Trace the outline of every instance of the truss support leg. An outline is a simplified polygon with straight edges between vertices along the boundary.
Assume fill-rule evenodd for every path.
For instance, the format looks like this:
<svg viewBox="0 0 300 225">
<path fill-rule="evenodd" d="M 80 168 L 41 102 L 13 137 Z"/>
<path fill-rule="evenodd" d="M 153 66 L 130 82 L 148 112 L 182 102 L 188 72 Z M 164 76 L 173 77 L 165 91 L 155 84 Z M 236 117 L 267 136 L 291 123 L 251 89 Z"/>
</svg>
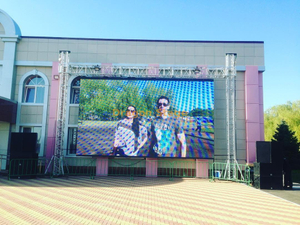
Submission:
<svg viewBox="0 0 300 225">
<path fill-rule="evenodd" d="M 48 164 L 44 174 L 46 175 L 51 165 L 52 162 L 53 164 L 54 158 L 54 154 L 51 158 L 50 162 Z"/>
<path fill-rule="evenodd" d="M 53 155 L 51 158 L 51 159 L 45 171 L 45 175 L 48 172 L 51 165 L 53 162 L 53 170 L 52 174 L 56 176 L 59 175 L 65 175 L 64 168 L 64 164 L 66 169 L 66 170 L 69 175 L 69 172 L 68 165 L 64 157 L 63 156 L 59 156 Z M 58 163 L 58 168 L 54 168 L 56 167 L 54 163 L 55 160 L 60 163 Z"/>
<path fill-rule="evenodd" d="M 231 160 L 227 159 L 226 166 L 224 172 L 225 170 L 224 175 L 225 180 L 226 178 L 230 180 L 231 176 L 230 173 L 231 175 L 230 168 L 231 170 L 230 165 L 230 161 Z"/>
</svg>

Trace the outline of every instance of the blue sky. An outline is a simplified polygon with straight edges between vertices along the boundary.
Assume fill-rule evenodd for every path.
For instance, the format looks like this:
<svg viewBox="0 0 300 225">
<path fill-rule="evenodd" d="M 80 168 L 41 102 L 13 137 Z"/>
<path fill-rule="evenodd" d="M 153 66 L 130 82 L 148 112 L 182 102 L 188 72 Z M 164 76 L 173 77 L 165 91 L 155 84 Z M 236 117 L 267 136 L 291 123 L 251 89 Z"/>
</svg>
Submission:
<svg viewBox="0 0 300 225">
<path fill-rule="evenodd" d="M 117 0 L 102 0 L 20 0 L 0 0 L 0 8 L 10 15 L 20 27 L 23 36 L 40 36 L 63 37 L 95 38 L 130 39 L 180 40 L 221 41 L 264 41 L 265 45 L 264 99 L 264 109 L 291 101 L 300 100 L 300 41 L 300 0 L 210 0 L 205 1 L 199 0 Z"/>
</svg>

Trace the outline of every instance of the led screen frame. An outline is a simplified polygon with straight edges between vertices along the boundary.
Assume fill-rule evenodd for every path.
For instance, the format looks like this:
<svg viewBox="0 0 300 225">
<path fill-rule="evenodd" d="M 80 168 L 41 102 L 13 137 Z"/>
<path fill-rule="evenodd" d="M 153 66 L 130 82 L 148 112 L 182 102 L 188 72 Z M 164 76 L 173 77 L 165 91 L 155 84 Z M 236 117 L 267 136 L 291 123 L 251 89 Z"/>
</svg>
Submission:
<svg viewBox="0 0 300 225">
<path fill-rule="evenodd" d="M 210 79 L 202 80 L 192 80 L 176 79 L 172 80 L 156 79 L 110 79 L 81 78 L 80 90 L 78 131 L 76 155 L 81 156 L 126 157 L 193 158 L 210 159 L 214 157 L 214 80 Z M 133 119 L 128 118 L 132 112 L 127 111 L 128 107 L 132 111 L 136 111 L 139 113 L 134 113 Z M 162 95 L 168 98 L 163 99 L 158 100 Z M 170 103 L 165 108 L 164 103 Z"/>
</svg>

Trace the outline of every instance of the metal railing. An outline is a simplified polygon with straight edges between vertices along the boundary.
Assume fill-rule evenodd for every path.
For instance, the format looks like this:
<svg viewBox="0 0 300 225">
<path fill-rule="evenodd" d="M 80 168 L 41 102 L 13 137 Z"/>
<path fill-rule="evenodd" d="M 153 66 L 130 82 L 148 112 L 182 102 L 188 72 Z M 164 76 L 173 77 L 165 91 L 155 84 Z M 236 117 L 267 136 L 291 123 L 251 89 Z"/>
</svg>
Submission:
<svg viewBox="0 0 300 225">
<path fill-rule="evenodd" d="M 196 160 L 173 160 L 159 159 L 151 160 L 150 162 L 144 159 L 108 159 L 108 172 L 103 174 L 99 173 L 96 175 L 103 176 L 128 176 L 132 179 L 139 176 L 156 177 L 169 177 L 170 180 L 177 177 L 193 178 L 196 177 Z M 205 161 L 206 162 L 197 162 L 198 166 L 201 164 L 203 166 L 199 167 L 205 170 L 202 174 L 200 173 L 200 177 L 204 178 L 208 178 L 209 162 Z M 149 164 L 146 166 L 147 162 Z"/>
<path fill-rule="evenodd" d="M 250 173 L 250 168 L 248 165 L 244 164 L 239 164 L 233 163 L 231 164 L 218 162 L 214 162 L 211 166 L 210 171 L 210 180 L 214 180 L 218 179 L 219 180 L 223 180 L 239 182 L 245 183 L 249 186 L 251 182 Z"/>
<path fill-rule="evenodd" d="M 174 177 L 179 177 L 192 178 L 196 177 L 196 162 L 195 160 L 191 161 L 183 160 L 171 160 L 173 161 L 167 160 L 158 160 L 157 175 L 159 177 L 169 177 L 171 181 Z"/>
<path fill-rule="evenodd" d="M 43 176 L 48 175 L 53 178 L 53 169 L 49 172 L 45 170 L 49 163 L 49 160 L 45 158 L 32 159 L 28 159 L 14 159 L 10 160 L 8 174 L 8 179 L 15 178 L 35 178 L 38 176 Z M 94 178 L 96 174 L 96 158 L 85 158 L 65 157 L 63 160 L 64 175 L 69 176 L 90 176 L 90 178 Z"/>
<path fill-rule="evenodd" d="M 146 164 L 144 159 L 109 159 L 108 162 L 108 171 L 107 175 L 110 176 L 129 176 L 131 180 L 134 177 L 146 176 Z"/>
<path fill-rule="evenodd" d="M 10 160 L 9 165 L 8 175 L 8 179 L 9 181 L 12 177 L 21 178 L 36 178 L 34 177 L 45 175 L 45 166 L 47 162 L 47 158 L 36 158 L 32 159 L 28 158 L 30 159 L 14 159 Z"/>
<path fill-rule="evenodd" d="M 128 176 L 132 179 L 139 176 L 146 177 L 168 177 L 171 181 L 174 178 L 196 178 L 194 177 L 208 178 L 211 180 L 225 180 L 245 183 L 249 185 L 251 181 L 250 176 L 250 168 L 248 165 L 240 164 L 232 164 L 217 162 L 212 163 L 208 161 L 198 162 L 194 160 L 182 159 L 173 160 L 163 159 L 157 159 L 149 161 L 142 159 L 136 159 L 116 158 L 107 160 L 107 173 L 101 174 L 97 173 L 97 175 L 114 176 Z M 33 178 L 46 175 L 45 169 L 49 162 L 49 160 L 45 158 L 40 158 L 38 159 L 11 159 L 9 165 L 8 178 L 9 180 L 14 177 L 19 178 Z M 63 162 L 63 167 L 64 175 L 71 176 L 89 176 L 93 179 L 96 175 L 96 164 L 97 158 L 64 157 Z M 52 171 L 47 175 L 53 176 Z M 148 172 L 152 170 L 152 174 Z M 0 158 L 2 162 L 4 159 Z"/>
<path fill-rule="evenodd" d="M 64 174 L 70 176 L 90 176 L 91 179 L 95 179 L 94 178 L 96 174 L 96 158 L 89 158 L 69 157 L 64 157 L 64 164 L 63 166 L 64 170 Z"/>
</svg>

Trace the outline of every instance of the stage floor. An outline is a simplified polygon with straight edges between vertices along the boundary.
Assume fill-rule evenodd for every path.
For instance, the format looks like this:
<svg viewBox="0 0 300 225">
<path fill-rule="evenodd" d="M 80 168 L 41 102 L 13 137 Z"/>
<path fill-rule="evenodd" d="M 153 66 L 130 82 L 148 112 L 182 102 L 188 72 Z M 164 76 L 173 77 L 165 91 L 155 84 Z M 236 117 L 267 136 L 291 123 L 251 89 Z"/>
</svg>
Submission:
<svg viewBox="0 0 300 225">
<path fill-rule="evenodd" d="M 254 188 L 238 183 L 222 181 L 210 182 L 206 179 L 183 179 L 175 178 L 172 182 L 167 178 L 153 178 L 135 177 L 133 181 L 126 177 L 97 177 L 93 180 L 86 177 L 53 178 L 23 179 L 13 179 L 9 181 L 4 177 L 0 177 L 0 224 L 281 224 L 300 224 L 300 205 L 291 202 Z"/>
</svg>

